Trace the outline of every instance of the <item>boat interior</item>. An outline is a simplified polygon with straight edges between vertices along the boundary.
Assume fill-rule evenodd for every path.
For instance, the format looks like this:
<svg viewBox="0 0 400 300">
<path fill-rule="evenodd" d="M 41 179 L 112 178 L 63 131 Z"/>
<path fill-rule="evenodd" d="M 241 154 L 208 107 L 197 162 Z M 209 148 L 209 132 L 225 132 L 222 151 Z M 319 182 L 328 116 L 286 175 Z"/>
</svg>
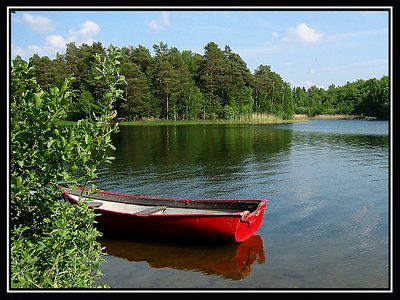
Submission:
<svg viewBox="0 0 400 300">
<path fill-rule="evenodd" d="M 251 212 L 257 209 L 261 200 L 203 200 L 167 199 L 154 198 L 142 196 L 132 196 L 98 192 L 87 195 L 80 189 L 63 188 L 70 198 L 76 201 L 88 200 L 88 204 L 93 207 L 105 210 L 144 215 L 155 214 L 216 214 L 231 214 L 231 213 L 247 211 Z"/>
</svg>

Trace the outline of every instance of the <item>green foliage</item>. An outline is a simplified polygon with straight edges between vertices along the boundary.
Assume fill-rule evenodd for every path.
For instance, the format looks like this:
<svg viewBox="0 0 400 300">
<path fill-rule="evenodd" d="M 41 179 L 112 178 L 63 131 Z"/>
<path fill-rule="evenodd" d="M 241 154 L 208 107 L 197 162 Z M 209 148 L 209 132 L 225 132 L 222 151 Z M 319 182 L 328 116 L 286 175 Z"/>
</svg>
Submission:
<svg viewBox="0 0 400 300">
<path fill-rule="evenodd" d="M 295 106 L 295 113 L 300 114 L 306 114 L 307 112 L 308 102 L 308 98 L 306 93 L 305 88 L 295 87 L 292 92 Z"/>
<path fill-rule="evenodd" d="M 284 85 L 284 93 L 283 97 L 284 101 L 283 108 L 283 112 L 282 114 L 284 119 L 292 119 L 295 112 L 295 105 L 292 92 L 291 91 L 290 86 L 289 84 L 285 82 Z"/>
<path fill-rule="evenodd" d="M 89 117 L 92 111 L 97 111 L 98 109 L 97 105 L 93 96 L 90 91 L 86 90 L 82 90 L 79 96 L 78 97 L 76 105 L 71 106 L 71 110 L 74 110 L 75 110 L 77 115 L 79 116 L 78 119 Z"/>
<path fill-rule="evenodd" d="M 118 129 L 112 120 L 115 116 L 113 105 L 123 92 L 118 88 L 124 81 L 124 77 L 119 74 L 118 49 L 110 46 L 105 56 L 96 55 L 97 80 L 105 81 L 109 87 L 98 110 L 91 112 L 90 118 L 81 120 L 74 126 L 59 126 L 60 121 L 66 118 L 68 108 L 74 95 L 70 90 L 71 78 L 66 78 L 60 86 L 43 89 L 37 82 L 33 74 L 34 69 L 20 60 L 12 62 L 10 103 L 11 111 L 11 160 L 10 164 L 11 184 L 10 210 L 11 264 L 11 288 L 88 288 L 95 287 L 95 281 L 102 275 L 99 266 L 103 261 L 103 250 L 97 239 L 101 234 L 94 226 L 96 213 L 85 204 L 72 205 L 60 201 L 61 195 L 60 184 L 86 185 L 97 176 L 97 169 L 100 164 L 111 162 L 114 158 L 107 155 L 107 149 L 114 149 L 110 134 Z"/>
<path fill-rule="evenodd" d="M 34 54 L 29 60 L 29 65 L 34 67 L 33 71 L 33 75 L 36 79 L 39 85 L 40 85 L 45 89 L 49 89 L 50 87 L 59 86 L 64 80 L 68 75 L 66 71 L 66 64 L 61 54 L 57 54 L 55 59 L 51 60 L 49 57 L 45 56 L 41 57 L 37 54 Z"/>
<path fill-rule="evenodd" d="M 121 49 L 118 59 L 122 64 L 117 66 L 120 73 L 127 77 L 123 92 L 125 101 L 117 101 L 113 104 L 118 116 L 127 120 L 153 119 L 157 118 L 183 120 L 196 118 L 207 119 L 228 119 L 240 117 L 252 113 L 273 115 L 279 118 L 290 119 L 295 113 L 312 115 L 321 114 L 355 114 L 373 116 L 383 119 L 389 118 L 389 81 L 387 75 L 381 79 L 360 80 L 338 87 L 332 85 L 327 89 L 314 86 L 307 89 L 299 87 L 292 90 L 286 81 L 268 65 L 262 64 L 252 74 L 247 67 L 246 62 L 227 45 L 222 50 L 215 42 L 209 42 L 204 48 L 204 55 L 185 50 L 181 51 L 174 47 L 170 47 L 165 43 L 161 42 L 153 46 L 154 54 L 153 58 L 148 49 L 140 45 L 136 47 L 129 46 Z M 72 99 L 72 103 L 68 113 L 68 119 L 77 120 L 87 116 L 89 111 L 101 111 L 104 104 L 108 101 L 105 97 L 109 88 L 107 81 L 97 81 L 98 75 L 96 53 L 105 55 L 107 51 L 98 42 L 91 45 L 82 44 L 79 48 L 73 43 L 68 44 L 65 55 L 58 54 L 54 60 L 36 55 L 30 59 L 30 65 L 35 66 L 35 73 L 38 83 L 45 87 L 57 85 L 65 78 L 72 75 L 77 79 L 70 84 L 76 92 Z M 249 89 L 252 93 L 252 101 L 247 95 Z M 249 113 L 248 105 L 251 101 L 253 104 Z"/>
<path fill-rule="evenodd" d="M 303 93 L 296 89 L 294 92 L 297 113 L 306 113 L 311 116 L 318 114 L 342 114 L 372 116 L 381 119 L 389 119 L 389 82 L 387 76 L 384 76 L 379 80 L 375 78 L 367 80 L 359 80 L 355 82 L 349 82 L 345 85 L 340 87 L 336 87 L 332 85 L 327 90 L 313 86 L 307 90 L 305 101 Z"/>
<path fill-rule="evenodd" d="M 11 239 L 11 288 L 86 288 L 95 287 L 95 280 L 102 276 L 99 266 L 104 262 L 101 244 L 96 239 L 101 235 L 93 226 L 94 210 L 89 208 L 85 203 L 74 205 L 68 203 L 64 205 L 59 202 L 54 202 L 51 207 L 51 214 L 44 217 L 41 226 L 41 233 L 36 233 L 32 235 L 30 227 L 15 227 Z"/>
</svg>

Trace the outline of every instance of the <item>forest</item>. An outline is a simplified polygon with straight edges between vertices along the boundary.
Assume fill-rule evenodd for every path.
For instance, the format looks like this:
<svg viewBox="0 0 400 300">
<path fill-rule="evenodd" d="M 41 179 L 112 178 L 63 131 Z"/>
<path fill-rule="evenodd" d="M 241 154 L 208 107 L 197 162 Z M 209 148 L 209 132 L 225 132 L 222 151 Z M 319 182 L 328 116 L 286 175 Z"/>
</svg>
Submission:
<svg viewBox="0 0 400 300">
<path fill-rule="evenodd" d="M 162 42 L 153 47 L 154 56 L 148 48 L 140 45 L 120 48 L 119 66 L 121 74 L 125 75 L 124 98 L 116 103 L 118 119 L 129 121 L 152 119 L 179 120 L 208 119 L 233 119 L 255 113 L 273 115 L 283 119 L 292 119 L 295 114 L 305 114 L 311 117 L 320 114 L 334 115 L 338 114 L 368 116 L 380 119 L 389 119 L 389 77 L 362 79 L 339 86 L 331 85 L 326 89 L 314 86 L 308 88 L 300 87 L 293 87 L 266 64 L 261 64 L 253 73 L 249 70 L 245 61 L 228 46 L 221 48 L 215 42 L 210 42 L 205 46 L 203 55 L 187 50 L 181 51 Z M 76 46 L 74 42 L 67 44 L 65 54 L 58 53 L 54 59 L 36 54 L 29 58 L 29 66 L 34 66 L 34 74 L 39 85 L 44 89 L 60 85 L 66 78 L 73 76 L 72 88 L 76 91 L 68 113 L 68 120 L 76 120 L 89 116 L 92 111 L 97 111 L 104 101 L 104 92 L 108 85 L 95 80 L 96 74 L 94 64 L 96 53 L 103 55 L 106 51 L 101 42 Z M 23 60 L 19 55 L 13 60 Z"/>
</svg>

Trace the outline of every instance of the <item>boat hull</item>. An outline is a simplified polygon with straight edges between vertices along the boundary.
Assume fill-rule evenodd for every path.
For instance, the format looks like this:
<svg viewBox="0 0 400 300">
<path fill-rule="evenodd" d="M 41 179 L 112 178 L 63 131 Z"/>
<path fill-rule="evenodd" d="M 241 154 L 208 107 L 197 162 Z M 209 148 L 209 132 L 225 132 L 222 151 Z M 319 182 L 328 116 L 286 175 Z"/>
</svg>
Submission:
<svg viewBox="0 0 400 300">
<path fill-rule="evenodd" d="M 229 213 L 211 214 L 200 213 L 182 214 L 142 214 L 121 212 L 105 209 L 101 207 L 95 208 L 99 215 L 97 216 L 98 228 L 105 233 L 109 233 L 133 237 L 142 236 L 155 236 L 174 239 L 176 238 L 188 240 L 208 240 L 231 241 L 241 242 L 253 236 L 260 227 L 262 223 L 265 209 L 267 204 L 267 200 L 258 200 L 256 210 L 252 212 L 246 211 L 241 211 Z M 76 198 L 71 196 L 68 192 L 64 191 L 64 198 L 70 202 L 75 203 L 79 201 Z M 242 205 L 245 200 L 228 200 L 233 207 L 236 201 Z M 213 204 L 217 205 L 218 201 L 227 201 L 225 200 L 212 200 Z M 157 199 L 158 201 L 163 200 L 168 204 L 168 199 Z M 107 192 L 107 195 L 120 195 Z M 255 200 L 251 200 L 253 205 Z M 149 204 L 152 202 L 148 199 Z"/>
<path fill-rule="evenodd" d="M 119 233 L 137 235 L 148 235 L 164 237 L 194 239 L 221 240 L 234 240 L 238 242 L 245 240 L 254 235 L 261 225 L 262 214 L 251 223 L 247 220 L 242 220 L 240 215 L 220 216 L 210 216 L 206 215 L 202 216 L 182 216 L 176 215 L 172 216 L 148 216 L 130 215 L 111 212 L 98 209 L 101 213 L 97 220 L 99 229 L 105 232 L 112 233 Z"/>
</svg>

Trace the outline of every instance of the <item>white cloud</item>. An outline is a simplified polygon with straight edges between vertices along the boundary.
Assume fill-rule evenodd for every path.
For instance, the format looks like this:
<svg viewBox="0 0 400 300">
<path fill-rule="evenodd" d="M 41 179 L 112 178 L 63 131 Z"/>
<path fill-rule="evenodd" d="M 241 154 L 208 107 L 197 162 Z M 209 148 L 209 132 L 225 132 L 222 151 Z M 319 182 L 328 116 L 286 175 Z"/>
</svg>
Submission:
<svg viewBox="0 0 400 300">
<path fill-rule="evenodd" d="M 153 30 L 158 31 L 166 29 L 169 25 L 170 23 L 169 16 L 167 13 L 163 13 L 160 18 L 159 20 L 151 20 L 147 22 L 147 25 L 149 29 Z"/>
<path fill-rule="evenodd" d="M 29 25 L 29 26 L 33 31 L 40 32 L 49 32 L 53 30 L 54 26 L 52 20 L 46 17 L 40 16 L 34 16 L 30 14 L 25 13 L 22 17 L 22 22 Z"/>
<path fill-rule="evenodd" d="M 95 42 L 94 36 L 101 31 L 100 26 L 96 23 L 92 21 L 88 20 L 83 23 L 79 25 L 79 30 L 70 30 L 66 36 L 58 35 L 52 35 L 46 36 L 44 43 L 41 45 L 29 45 L 25 50 L 17 46 L 16 45 L 12 51 L 12 56 L 20 55 L 22 57 L 26 59 L 28 55 L 31 56 L 34 54 L 38 54 L 40 56 L 45 56 L 54 57 L 57 52 L 61 53 L 66 50 L 66 45 L 71 42 L 75 42 L 77 46 L 78 46 L 84 43 L 90 45 Z"/>
<path fill-rule="evenodd" d="M 46 37 L 46 45 L 47 45 L 51 48 L 55 49 L 56 50 L 61 50 L 66 48 L 66 42 L 64 38 L 60 35 L 52 35 Z"/>
<path fill-rule="evenodd" d="M 97 41 L 93 38 L 87 38 L 89 39 L 81 40 L 80 43 L 81 44 L 91 45 L 95 42 Z"/>
<path fill-rule="evenodd" d="M 95 34 L 100 31 L 100 29 L 99 25 L 92 21 L 88 21 L 90 20 L 86 21 L 82 24 L 81 25 L 80 33 L 84 36 L 89 35 Z"/>
<path fill-rule="evenodd" d="M 306 44 L 312 44 L 321 41 L 324 35 L 322 32 L 319 32 L 304 23 L 300 23 L 296 28 L 289 28 L 288 30 L 289 34 L 278 42 L 275 38 L 279 37 L 279 35 L 276 31 L 271 33 L 273 37 L 274 42 L 269 41 L 258 47 L 249 48 L 243 49 L 236 51 L 241 55 L 257 55 L 275 53 L 284 49 L 288 46 L 288 43 L 291 44 L 298 42 Z M 310 70 L 311 73 L 315 72 L 315 70 Z"/>
<path fill-rule="evenodd" d="M 323 38 L 324 34 L 321 32 L 319 32 L 314 29 L 310 27 L 305 23 L 299 23 L 296 28 L 289 28 L 289 36 L 285 38 L 285 41 L 299 41 L 303 43 L 310 44 L 318 42 Z"/>
<path fill-rule="evenodd" d="M 22 51 L 25 56 L 29 55 L 28 59 L 29 58 L 35 54 L 39 54 L 37 55 L 42 56 L 54 57 L 57 52 L 61 53 L 61 52 L 65 51 L 67 42 L 65 40 L 61 35 L 50 35 L 52 36 L 47 36 L 43 45 L 30 45 L 27 47 L 27 51 Z M 21 57 L 23 57 L 22 54 Z"/>
<path fill-rule="evenodd" d="M 94 35 L 101 31 L 100 26 L 96 23 L 93 21 L 88 20 L 81 24 L 80 25 L 79 30 L 75 31 L 76 30 L 69 30 L 68 36 L 65 39 L 67 43 L 71 42 L 75 42 L 78 45 L 83 43 L 88 44 L 89 44 L 93 43 L 94 39 Z"/>
</svg>

